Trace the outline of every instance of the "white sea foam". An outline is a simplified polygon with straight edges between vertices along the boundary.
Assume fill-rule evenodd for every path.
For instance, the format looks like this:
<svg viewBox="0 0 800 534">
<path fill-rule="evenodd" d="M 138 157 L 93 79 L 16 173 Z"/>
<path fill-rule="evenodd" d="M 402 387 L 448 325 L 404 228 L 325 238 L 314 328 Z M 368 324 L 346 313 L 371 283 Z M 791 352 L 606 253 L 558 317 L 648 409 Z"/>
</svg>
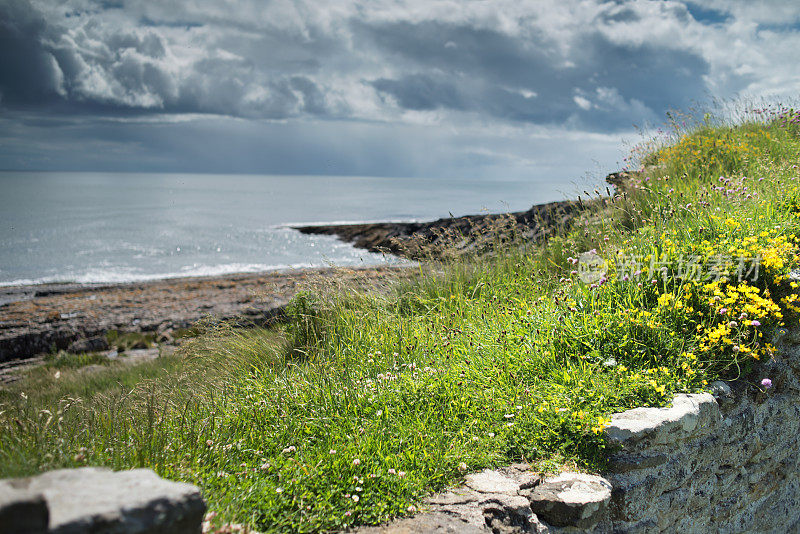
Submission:
<svg viewBox="0 0 800 534">
<path fill-rule="evenodd" d="M 0 287 L 8 287 L 60 283 L 93 284 L 110 284 L 139 282 L 190 277 L 209 277 L 245 273 L 276 272 L 298 269 L 338 266 L 349 267 L 356 265 L 368 266 L 372 265 L 401 263 L 403 261 L 387 257 L 384 261 L 364 262 L 345 258 L 336 262 L 307 262 L 288 264 L 235 263 L 211 265 L 195 265 L 182 267 L 178 272 L 148 273 L 135 272 L 125 269 L 92 269 L 81 273 L 56 275 L 32 279 L 18 279 L 10 281 L 0 282 Z"/>
</svg>

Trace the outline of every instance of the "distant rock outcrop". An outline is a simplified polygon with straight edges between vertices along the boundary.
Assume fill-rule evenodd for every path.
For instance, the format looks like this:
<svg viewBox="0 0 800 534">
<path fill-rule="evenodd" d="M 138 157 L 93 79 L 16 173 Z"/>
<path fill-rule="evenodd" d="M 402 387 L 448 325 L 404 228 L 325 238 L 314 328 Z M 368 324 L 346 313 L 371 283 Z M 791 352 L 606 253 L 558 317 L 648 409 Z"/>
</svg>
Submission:
<svg viewBox="0 0 800 534">
<path fill-rule="evenodd" d="M 430 253 L 434 255 L 444 250 L 459 251 L 472 250 L 483 245 L 488 245 L 501 233 L 509 236 L 514 234 L 527 240 L 538 241 L 569 225 L 573 218 L 580 211 L 581 203 L 573 201 L 562 201 L 532 206 L 528 211 L 496 215 L 491 214 L 444 218 L 429 222 L 396 222 L 336 225 L 322 225 L 295 227 L 300 233 L 316 235 L 333 235 L 360 248 L 376 252 L 387 252 L 415 259 Z"/>
</svg>

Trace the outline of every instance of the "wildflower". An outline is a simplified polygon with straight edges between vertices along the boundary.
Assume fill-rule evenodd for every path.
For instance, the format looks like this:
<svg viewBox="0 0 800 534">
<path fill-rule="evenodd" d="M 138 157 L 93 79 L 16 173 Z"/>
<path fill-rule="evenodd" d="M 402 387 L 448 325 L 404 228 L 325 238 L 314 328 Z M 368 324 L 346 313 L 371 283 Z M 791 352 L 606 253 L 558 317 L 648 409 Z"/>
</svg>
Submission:
<svg viewBox="0 0 800 534">
<path fill-rule="evenodd" d="M 401 471 L 400 470 L 397 474 L 397 476 L 401 478 L 405 477 L 406 473 L 407 472 Z"/>
<path fill-rule="evenodd" d="M 285 454 L 291 453 L 296 451 L 296 447 L 294 446 L 290 446 L 286 448 L 284 448 L 282 452 Z"/>
<path fill-rule="evenodd" d="M 334 449 L 330 449 L 329 452 L 329 454 L 334 455 L 332 454 L 336 454 L 337 451 Z"/>
<path fill-rule="evenodd" d="M 280 487 L 278 487 L 275 489 L 276 493 L 280 493 L 279 494 L 283 492 L 283 489 Z"/>
<path fill-rule="evenodd" d="M 753 326 L 761 326 L 761 323 L 757 320 L 752 320 L 751 322 L 750 320 L 750 325 Z"/>
<path fill-rule="evenodd" d="M 464 462 L 460 462 L 458 466 L 458 468 L 459 472 L 463 473 L 467 471 L 468 467 L 466 463 Z"/>
<path fill-rule="evenodd" d="M 772 381 L 768 378 L 764 378 L 761 382 L 762 387 L 763 387 L 766 389 L 770 389 L 772 386 Z"/>
<path fill-rule="evenodd" d="M 361 464 L 360 459 L 357 458 L 353 460 L 352 464 L 355 466 L 357 466 Z"/>
<path fill-rule="evenodd" d="M 352 512 L 350 511 L 346 511 L 344 514 L 344 516 L 348 517 L 351 516 Z"/>
<path fill-rule="evenodd" d="M 390 468 L 386 471 L 390 474 L 396 474 L 396 470 L 394 468 Z"/>
<path fill-rule="evenodd" d="M 352 495 L 352 499 L 354 502 L 358 502 L 360 499 L 361 498 L 357 495 Z"/>
</svg>

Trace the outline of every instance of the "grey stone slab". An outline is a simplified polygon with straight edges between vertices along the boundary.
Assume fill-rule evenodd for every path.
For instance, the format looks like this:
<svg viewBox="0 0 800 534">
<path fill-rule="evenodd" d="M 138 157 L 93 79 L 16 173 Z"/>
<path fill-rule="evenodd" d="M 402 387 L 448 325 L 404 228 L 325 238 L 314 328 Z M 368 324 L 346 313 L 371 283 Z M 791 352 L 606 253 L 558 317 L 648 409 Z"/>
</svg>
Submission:
<svg viewBox="0 0 800 534">
<path fill-rule="evenodd" d="M 541 484 L 531 491 L 529 499 L 532 512 L 551 525 L 562 527 L 572 526 L 586 529 L 593 528 L 602 518 L 611 499 L 612 486 L 607 480 L 599 476 L 580 473 L 563 473 L 554 477 L 548 478 Z"/>
<path fill-rule="evenodd" d="M 54 470 L 31 478 L 0 481 L 0 485 L 13 490 L 42 496 L 49 511 L 49 534 L 196 534 L 200 532 L 205 505 L 198 489 L 193 485 L 163 480 L 148 468 L 114 472 L 106 468 L 88 468 Z"/>
</svg>

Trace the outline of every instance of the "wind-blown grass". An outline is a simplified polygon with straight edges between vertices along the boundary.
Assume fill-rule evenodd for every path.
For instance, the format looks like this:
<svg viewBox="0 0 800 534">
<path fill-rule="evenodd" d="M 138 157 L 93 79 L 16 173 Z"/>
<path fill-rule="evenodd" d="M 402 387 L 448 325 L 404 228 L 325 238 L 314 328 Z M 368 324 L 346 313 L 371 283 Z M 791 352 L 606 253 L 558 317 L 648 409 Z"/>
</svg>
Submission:
<svg viewBox="0 0 800 534">
<path fill-rule="evenodd" d="M 484 255 L 421 264 L 418 276 L 384 295 L 309 290 L 294 300 L 280 341 L 266 331 L 212 330 L 183 350 L 189 371 L 178 383 L 149 383 L 133 393 L 71 403 L 6 397 L 0 421 L 0 469 L 5 475 L 66 465 L 150 466 L 163 476 L 198 483 L 219 519 L 245 523 L 263 531 L 321 531 L 380 521 L 415 511 L 423 495 L 457 481 L 464 472 L 524 459 L 538 469 L 603 469 L 605 443 L 602 431 L 611 413 L 637 406 L 666 404 L 676 392 L 698 391 L 717 378 L 746 380 L 758 388 L 758 360 L 773 357 L 772 333 L 797 321 L 797 285 L 787 275 L 798 263 L 800 142 L 793 113 L 754 116 L 742 125 L 700 126 L 639 153 L 644 170 L 633 174 L 623 192 L 594 201 L 570 231 L 538 246 L 517 242 Z M 577 275 L 588 260 L 606 268 L 586 284 Z M 62 421 L 43 423 L 61 407 Z"/>
</svg>

